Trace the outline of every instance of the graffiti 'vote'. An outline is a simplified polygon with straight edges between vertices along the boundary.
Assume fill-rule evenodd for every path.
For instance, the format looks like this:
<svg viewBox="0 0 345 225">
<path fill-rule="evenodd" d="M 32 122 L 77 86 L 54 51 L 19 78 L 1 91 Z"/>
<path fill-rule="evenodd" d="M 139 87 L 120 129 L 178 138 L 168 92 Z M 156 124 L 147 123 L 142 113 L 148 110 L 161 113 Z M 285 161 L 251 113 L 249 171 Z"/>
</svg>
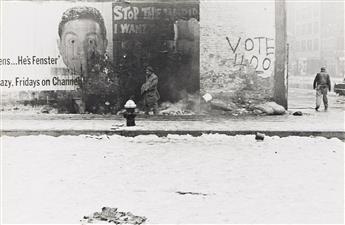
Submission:
<svg viewBox="0 0 345 225">
<path fill-rule="evenodd" d="M 259 55 L 262 54 L 266 54 L 267 57 L 269 55 L 274 54 L 273 48 L 274 49 L 273 43 L 272 43 L 274 39 L 265 37 L 258 37 L 248 38 L 243 41 L 241 37 L 239 37 L 235 43 L 231 43 L 231 42 L 228 36 L 226 38 L 231 49 L 234 54 L 238 51 L 238 48 L 240 45 L 243 46 L 245 51 L 257 51 Z"/>
</svg>

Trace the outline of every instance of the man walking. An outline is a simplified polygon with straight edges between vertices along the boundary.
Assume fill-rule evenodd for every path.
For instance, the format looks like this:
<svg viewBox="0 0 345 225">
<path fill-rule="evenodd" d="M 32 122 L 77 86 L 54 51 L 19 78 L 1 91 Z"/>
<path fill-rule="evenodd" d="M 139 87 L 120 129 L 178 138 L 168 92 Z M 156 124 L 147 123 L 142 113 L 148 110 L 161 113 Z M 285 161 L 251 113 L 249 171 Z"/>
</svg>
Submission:
<svg viewBox="0 0 345 225">
<path fill-rule="evenodd" d="M 317 112 L 321 104 L 321 98 L 323 98 L 323 101 L 325 109 L 326 110 L 328 109 L 328 105 L 327 92 L 331 90 L 331 84 L 329 75 L 326 71 L 325 67 L 322 67 L 320 73 L 317 73 L 317 74 L 314 80 L 313 87 L 315 90 L 316 88 L 316 105 L 315 109 Z"/>
<path fill-rule="evenodd" d="M 145 113 L 148 114 L 153 108 L 153 113 L 156 115 L 158 111 L 158 101 L 160 98 L 160 96 L 157 88 L 158 84 L 158 77 L 154 72 L 152 67 L 147 65 L 146 70 L 146 82 L 142 85 L 141 90 L 141 95 L 142 93 L 144 99 Z"/>
</svg>

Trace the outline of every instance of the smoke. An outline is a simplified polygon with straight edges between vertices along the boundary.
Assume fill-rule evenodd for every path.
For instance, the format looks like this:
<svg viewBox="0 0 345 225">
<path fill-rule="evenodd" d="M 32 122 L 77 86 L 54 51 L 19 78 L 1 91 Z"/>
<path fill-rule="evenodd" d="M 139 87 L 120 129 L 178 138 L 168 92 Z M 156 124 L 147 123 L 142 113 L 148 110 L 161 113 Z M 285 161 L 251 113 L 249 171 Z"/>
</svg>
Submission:
<svg viewBox="0 0 345 225">
<path fill-rule="evenodd" d="M 159 114 L 162 115 L 194 115 L 199 113 L 200 111 L 200 97 L 199 93 L 190 94 L 185 90 L 183 90 L 179 92 L 180 100 L 175 103 L 168 102 L 163 102 L 160 107 Z"/>
</svg>

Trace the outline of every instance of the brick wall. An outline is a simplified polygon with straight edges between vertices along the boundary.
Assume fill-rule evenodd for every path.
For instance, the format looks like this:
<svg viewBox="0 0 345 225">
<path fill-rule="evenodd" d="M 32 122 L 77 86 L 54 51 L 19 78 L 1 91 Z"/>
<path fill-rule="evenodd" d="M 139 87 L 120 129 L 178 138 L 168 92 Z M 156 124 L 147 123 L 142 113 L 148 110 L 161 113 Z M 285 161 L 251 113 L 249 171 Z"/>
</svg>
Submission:
<svg viewBox="0 0 345 225">
<path fill-rule="evenodd" d="M 240 95 L 245 95 L 247 100 L 252 99 L 263 100 L 272 97 L 272 91 L 274 64 L 274 39 L 275 35 L 274 18 L 274 1 L 268 2 L 262 2 L 214 1 L 205 0 L 200 2 L 200 61 L 201 93 L 211 93 L 215 96 L 221 96 L 229 98 L 236 98 Z"/>
</svg>

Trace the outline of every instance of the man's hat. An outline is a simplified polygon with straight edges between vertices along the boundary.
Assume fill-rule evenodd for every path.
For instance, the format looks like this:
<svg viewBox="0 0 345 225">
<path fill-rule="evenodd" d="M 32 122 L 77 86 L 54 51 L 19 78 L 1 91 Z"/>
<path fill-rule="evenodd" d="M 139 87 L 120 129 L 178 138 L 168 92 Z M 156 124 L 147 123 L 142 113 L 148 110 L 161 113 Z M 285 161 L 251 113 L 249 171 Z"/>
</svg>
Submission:
<svg viewBox="0 0 345 225">
<path fill-rule="evenodd" d="M 151 66 L 147 66 L 146 69 L 147 70 L 152 71 L 150 72 L 154 72 L 153 68 Z"/>
</svg>

